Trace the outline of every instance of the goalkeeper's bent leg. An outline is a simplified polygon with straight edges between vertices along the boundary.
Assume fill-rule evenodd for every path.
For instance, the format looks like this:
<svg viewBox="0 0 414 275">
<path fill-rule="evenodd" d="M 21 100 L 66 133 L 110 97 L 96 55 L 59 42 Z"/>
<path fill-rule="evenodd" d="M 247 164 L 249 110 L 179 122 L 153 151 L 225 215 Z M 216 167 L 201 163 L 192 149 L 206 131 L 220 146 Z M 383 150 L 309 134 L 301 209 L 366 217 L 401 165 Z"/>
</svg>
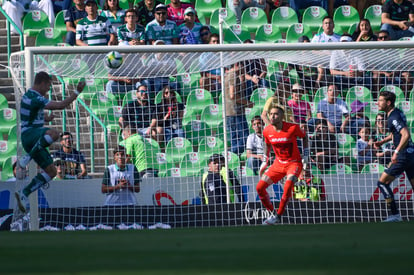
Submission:
<svg viewBox="0 0 414 275">
<path fill-rule="evenodd" d="M 288 179 L 285 183 L 284 190 L 279 206 L 278 210 L 277 211 L 277 215 L 279 216 L 283 215 L 284 212 L 287 204 L 292 194 L 292 190 L 294 186 L 294 182 L 293 181 Z"/>
<path fill-rule="evenodd" d="M 23 194 L 27 197 L 33 192 L 40 188 L 42 186 L 49 182 L 52 178 L 45 172 L 40 172 L 42 173 L 38 173 L 32 180 L 23 190 Z"/>
<path fill-rule="evenodd" d="M 377 184 L 386 201 L 387 205 L 387 206 L 391 211 L 392 215 L 400 214 L 398 208 L 394 199 L 394 195 L 391 189 L 390 184 L 386 184 L 379 181 L 378 180 Z"/>
<path fill-rule="evenodd" d="M 270 197 L 266 190 L 269 185 L 266 181 L 262 180 L 260 180 L 257 185 L 256 188 L 257 192 L 262 203 L 265 208 L 272 212 L 274 211 L 274 207 L 271 201 L 270 202 Z"/>
</svg>

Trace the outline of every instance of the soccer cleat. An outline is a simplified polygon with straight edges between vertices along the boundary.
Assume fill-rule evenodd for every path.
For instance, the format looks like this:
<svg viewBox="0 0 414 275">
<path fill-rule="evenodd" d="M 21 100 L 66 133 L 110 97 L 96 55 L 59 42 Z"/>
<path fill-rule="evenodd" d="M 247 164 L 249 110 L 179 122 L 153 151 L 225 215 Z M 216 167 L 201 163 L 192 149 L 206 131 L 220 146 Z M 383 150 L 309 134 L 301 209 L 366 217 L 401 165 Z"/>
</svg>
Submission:
<svg viewBox="0 0 414 275">
<path fill-rule="evenodd" d="M 269 217 L 265 220 L 264 220 L 262 224 L 265 225 L 271 225 L 280 224 L 281 222 L 280 217 L 277 215 L 273 215 Z"/>
<path fill-rule="evenodd" d="M 23 194 L 22 190 L 17 192 L 15 192 L 15 196 L 18 206 L 19 210 L 24 213 L 26 213 L 27 209 L 29 205 L 29 201 L 27 196 Z"/>
<path fill-rule="evenodd" d="M 389 217 L 382 222 L 401 222 L 403 221 L 400 215 L 401 214 L 397 214 L 393 215 L 387 216 Z"/>
<path fill-rule="evenodd" d="M 25 155 L 20 158 L 17 163 L 19 164 L 20 168 L 25 169 L 27 165 L 28 165 L 32 158 L 31 157 L 28 153 L 27 155 Z"/>
</svg>

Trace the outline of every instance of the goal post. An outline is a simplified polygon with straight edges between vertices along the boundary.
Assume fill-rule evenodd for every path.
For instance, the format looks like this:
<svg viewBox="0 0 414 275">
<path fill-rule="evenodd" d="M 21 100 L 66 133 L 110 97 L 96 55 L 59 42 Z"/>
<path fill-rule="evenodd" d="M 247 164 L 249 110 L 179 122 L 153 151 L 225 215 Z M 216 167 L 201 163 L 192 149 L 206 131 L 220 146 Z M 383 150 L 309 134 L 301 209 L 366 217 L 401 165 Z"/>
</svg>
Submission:
<svg viewBox="0 0 414 275">
<path fill-rule="evenodd" d="M 241 136 L 236 133 L 247 129 L 231 129 L 227 123 L 233 121 L 225 115 L 232 106 L 228 104 L 229 78 L 241 85 L 235 89 L 246 99 L 243 108 L 243 119 L 248 125 L 247 134 L 254 133 L 251 120 L 262 115 L 267 101 L 274 95 L 277 101 L 286 108 L 287 120 L 295 120 L 295 112 L 288 102 L 292 97 L 292 89 L 297 82 L 307 92 L 299 96 L 311 107 L 312 127 L 317 128 L 318 102 L 325 98 L 328 85 L 334 84 L 341 89 L 338 95 L 347 105 L 348 113 L 352 111 L 351 104 L 358 99 L 364 106 L 364 115 L 368 117 L 373 130 L 378 111 L 376 97 L 381 89 L 387 89 L 398 94 L 398 105 L 407 114 L 409 130 L 413 133 L 414 103 L 411 95 L 414 58 L 412 41 L 373 43 L 277 44 L 247 44 L 126 47 L 122 46 L 86 47 L 27 47 L 24 52 L 14 53 L 10 61 L 15 88 L 17 114 L 20 110 L 19 99 L 32 84 L 35 73 L 45 70 L 54 77 L 49 99 L 60 100 L 72 93 L 81 78 L 88 82 L 84 92 L 72 106 L 61 112 L 53 112 L 56 118 L 48 127 L 72 133 L 74 138 L 71 146 L 84 154 L 88 175 L 78 180 L 69 167 L 64 167 L 69 174 L 68 178 L 51 181 L 49 189 L 41 189 L 31 196 L 31 230 L 56 228 L 61 229 L 80 228 L 105 229 L 105 226 L 115 227 L 159 226 L 190 227 L 249 225 L 259 224 L 269 214 L 261 204 L 255 189 L 259 177 L 246 156 L 246 134 Z M 324 189 L 302 181 L 295 186 L 295 193 L 284 218 L 283 223 L 309 223 L 379 221 L 386 216 L 386 209 L 376 185 L 380 173 L 385 166 L 377 161 L 359 164 L 357 147 L 358 133 L 350 134 L 339 129 L 333 134 L 336 154 L 320 163 L 314 150 L 312 172 L 315 177 L 324 181 Z M 110 193 L 102 193 L 102 181 L 107 166 L 114 163 L 113 150 L 117 145 L 131 143 L 123 139 L 124 133 L 117 122 L 137 96 L 138 83 L 147 85 L 149 98 L 162 133 L 155 126 L 149 133 L 137 134 L 139 148 L 131 162 L 139 158 L 145 163 L 143 171 L 138 164 L 136 169 L 143 174 L 138 193 L 131 192 L 134 199 L 123 205 L 104 205 Z M 206 183 L 210 156 L 219 152 L 225 158 L 227 179 L 233 174 L 239 185 L 226 185 L 223 202 L 205 205 Z M 364 61 L 364 66 L 346 69 L 359 71 L 371 81 L 376 73 L 376 86 L 364 79 L 351 80 L 330 75 L 333 56 L 338 50 Z M 393 188 L 404 218 L 411 219 L 413 215 L 412 189 L 405 176 L 395 180 Z M 102 64 L 107 52 L 118 51 L 124 56 L 123 64 L 117 69 L 108 69 Z M 163 104 L 163 89 L 167 84 L 176 95 L 179 111 L 169 111 Z M 282 193 L 282 182 L 267 189 L 276 206 Z M 161 122 L 173 112 L 181 112 L 183 116 L 178 118 L 178 129 Z M 10 187 L 11 193 L 29 182 L 25 179 Z M 265 72 L 263 76 L 246 76 L 248 70 Z M 52 154 L 61 148 L 60 141 L 49 147 Z M 36 165 L 30 164 L 30 179 L 38 172 Z M 218 72 L 216 77 L 207 79 L 207 73 Z M 56 164 L 73 165 L 55 158 Z M 308 134 L 313 138 L 317 133 L 312 129 Z M 10 204 L 13 208 L 15 201 L 12 196 Z M 244 150 L 235 148 L 242 143 Z M 392 76 L 376 72 L 390 72 Z M 18 149 L 18 158 L 24 150 Z"/>
</svg>

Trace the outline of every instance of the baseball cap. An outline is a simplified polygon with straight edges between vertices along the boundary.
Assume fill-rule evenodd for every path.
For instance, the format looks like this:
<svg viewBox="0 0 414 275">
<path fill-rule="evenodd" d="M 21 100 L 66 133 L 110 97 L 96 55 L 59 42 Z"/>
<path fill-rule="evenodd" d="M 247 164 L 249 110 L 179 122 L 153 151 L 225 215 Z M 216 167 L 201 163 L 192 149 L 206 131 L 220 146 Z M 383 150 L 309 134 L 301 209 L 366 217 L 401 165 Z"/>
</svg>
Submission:
<svg viewBox="0 0 414 275">
<path fill-rule="evenodd" d="M 155 8 L 155 12 L 163 10 L 167 10 L 167 6 L 166 6 L 163 4 L 158 4 Z"/>
<path fill-rule="evenodd" d="M 184 15 L 188 15 L 190 13 L 196 14 L 195 10 L 191 7 L 189 7 L 185 9 L 184 14 Z"/>
<path fill-rule="evenodd" d="M 85 5 L 89 5 L 93 4 L 97 5 L 97 2 L 94 0 L 86 0 L 85 3 Z"/>
<path fill-rule="evenodd" d="M 360 111 L 362 109 L 367 105 L 368 105 L 368 103 L 364 103 L 358 100 L 356 100 L 351 103 L 351 113 L 356 113 Z"/>
<path fill-rule="evenodd" d="M 342 37 L 341 35 L 340 42 L 351 42 L 353 41 L 352 37 L 351 37 L 347 35 L 343 35 Z"/>
<path fill-rule="evenodd" d="M 292 86 L 292 89 L 290 90 L 304 90 L 302 86 L 300 84 L 296 83 Z"/>
<path fill-rule="evenodd" d="M 225 160 L 223 155 L 219 154 L 214 154 L 212 155 L 211 155 L 209 159 L 209 163 L 218 161 L 219 162 L 223 164 L 224 164 Z"/>
</svg>

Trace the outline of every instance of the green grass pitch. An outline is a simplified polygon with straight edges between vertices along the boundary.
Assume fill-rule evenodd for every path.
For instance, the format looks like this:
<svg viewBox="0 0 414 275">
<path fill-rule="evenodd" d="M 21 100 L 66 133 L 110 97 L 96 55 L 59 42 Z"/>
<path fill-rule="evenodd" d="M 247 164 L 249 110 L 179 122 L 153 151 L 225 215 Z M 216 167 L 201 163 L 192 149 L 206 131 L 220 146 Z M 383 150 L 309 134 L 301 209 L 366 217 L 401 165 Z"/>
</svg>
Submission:
<svg viewBox="0 0 414 275">
<path fill-rule="evenodd" d="M 414 247 L 414 221 L 390 224 L 376 223 L 306 225 L 260 226 L 219 228 L 126 231 L 62 232 L 0 232 L 0 274 L 193 274 L 197 273 L 214 274 L 391 274 L 413 274 L 412 260 Z"/>
</svg>

